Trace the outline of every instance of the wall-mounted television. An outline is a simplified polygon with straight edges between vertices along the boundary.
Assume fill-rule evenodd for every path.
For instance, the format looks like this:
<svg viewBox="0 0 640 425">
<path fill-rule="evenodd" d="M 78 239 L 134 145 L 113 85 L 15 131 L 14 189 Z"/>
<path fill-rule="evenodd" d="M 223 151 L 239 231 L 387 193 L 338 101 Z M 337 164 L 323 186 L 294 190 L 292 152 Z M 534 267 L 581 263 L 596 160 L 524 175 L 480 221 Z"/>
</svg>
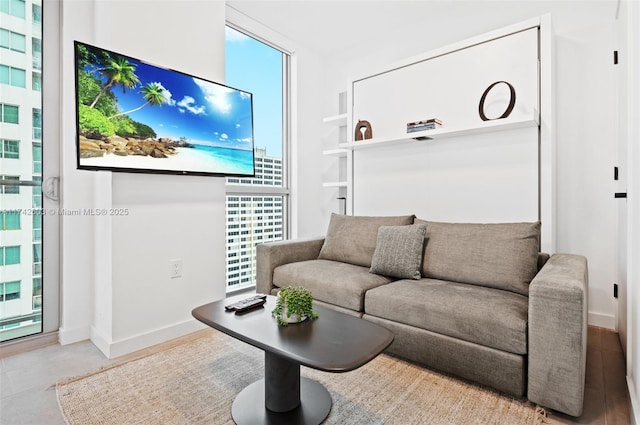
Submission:
<svg viewBox="0 0 640 425">
<path fill-rule="evenodd" d="M 76 127 L 77 168 L 87 170 L 225 176 L 254 176 L 253 98 L 251 93 L 181 72 L 153 65 L 125 55 L 75 41 Z"/>
</svg>

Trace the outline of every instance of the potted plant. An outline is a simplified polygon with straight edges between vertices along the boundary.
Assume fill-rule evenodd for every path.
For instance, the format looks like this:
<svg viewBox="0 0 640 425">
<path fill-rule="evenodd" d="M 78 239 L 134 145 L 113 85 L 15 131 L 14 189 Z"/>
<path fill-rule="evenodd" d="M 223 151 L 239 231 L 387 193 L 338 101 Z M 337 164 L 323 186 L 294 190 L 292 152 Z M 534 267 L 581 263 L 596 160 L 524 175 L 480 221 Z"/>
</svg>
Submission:
<svg viewBox="0 0 640 425">
<path fill-rule="evenodd" d="M 318 317 L 317 313 L 313 311 L 313 299 L 311 291 L 301 287 L 287 287 L 280 290 L 277 297 L 276 306 L 272 312 L 277 321 L 280 326 L 286 326 L 290 323 L 296 323 L 301 322 L 309 318 L 314 319 Z"/>
</svg>

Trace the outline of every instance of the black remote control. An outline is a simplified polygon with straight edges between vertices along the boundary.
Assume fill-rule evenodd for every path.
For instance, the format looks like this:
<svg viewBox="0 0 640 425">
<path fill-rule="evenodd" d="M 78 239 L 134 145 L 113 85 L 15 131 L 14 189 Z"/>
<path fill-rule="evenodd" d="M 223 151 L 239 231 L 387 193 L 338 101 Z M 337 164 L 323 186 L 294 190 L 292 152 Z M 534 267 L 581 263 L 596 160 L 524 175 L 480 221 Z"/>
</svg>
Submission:
<svg viewBox="0 0 640 425">
<path fill-rule="evenodd" d="M 266 295 L 262 294 L 257 294 L 245 299 L 225 306 L 225 311 L 246 311 L 252 308 L 255 308 L 262 305 L 266 302 Z"/>
<path fill-rule="evenodd" d="M 253 301 L 247 302 L 243 304 L 235 309 L 235 314 L 241 314 L 259 307 L 266 303 L 266 299 L 258 299 Z"/>
</svg>

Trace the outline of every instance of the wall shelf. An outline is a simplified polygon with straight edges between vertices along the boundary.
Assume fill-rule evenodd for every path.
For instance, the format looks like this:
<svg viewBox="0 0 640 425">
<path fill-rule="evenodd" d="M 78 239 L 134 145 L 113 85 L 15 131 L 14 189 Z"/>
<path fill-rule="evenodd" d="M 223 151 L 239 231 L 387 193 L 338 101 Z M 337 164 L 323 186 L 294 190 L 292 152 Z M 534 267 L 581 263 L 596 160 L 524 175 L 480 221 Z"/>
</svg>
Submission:
<svg viewBox="0 0 640 425">
<path fill-rule="evenodd" d="M 323 183 L 323 187 L 328 188 L 340 188 L 344 187 L 346 188 L 348 184 L 346 181 L 339 181 L 335 182 L 327 182 Z"/>
<path fill-rule="evenodd" d="M 352 174 L 351 167 L 352 150 L 339 148 L 338 144 L 349 140 L 348 133 L 349 122 L 347 91 L 338 94 L 338 102 L 337 115 L 324 117 L 322 121 L 324 125 L 333 127 L 330 133 L 336 137 L 335 142 L 327 146 L 328 149 L 324 149 L 322 153 L 332 165 L 328 173 L 333 174 L 325 176 L 328 178 L 322 184 L 323 188 L 330 189 L 329 193 L 335 197 L 337 193 L 338 209 L 341 214 L 347 214 L 352 212 L 350 199 L 352 198 L 351 191 L 351 180 L 349 176 Z"/>
<path fill-rule="evenodd" d="M 452 137 L 456 137 L 500 131 L 532 127 L 538 127 L 538 114 L 535 110 L 531 116 L 522 117 L 506 120 L 499 120 L 485 121 L 473 127 L 463 128 L 452 128 L 444 126 L 440 128 L 413 133 L 393 138 L 375 138 L 363 141 L 339 143 L 339 149 L 357 150 L 382 146 L 392 145 L 429 140 L 437 140 Z M 425 137 L 428 139 L 416 140 L 420 137 Z"/>
<path fill-rule="evenodd" d="M 322 154 L 326 156 L 335 156 L 342 157 L 347 155 L 348 149 L 336 148 L 338 149 L 331 149 L 323 151 Z"/>
<path fill-rule="evenodd" d="M 347 124 L 347 115 L 348 114 L 344 113 L 338 115 L 327 117 L 323 119 L 323 123 L 340 127 L 341 126 L 346 126 Z"/>
</svg>

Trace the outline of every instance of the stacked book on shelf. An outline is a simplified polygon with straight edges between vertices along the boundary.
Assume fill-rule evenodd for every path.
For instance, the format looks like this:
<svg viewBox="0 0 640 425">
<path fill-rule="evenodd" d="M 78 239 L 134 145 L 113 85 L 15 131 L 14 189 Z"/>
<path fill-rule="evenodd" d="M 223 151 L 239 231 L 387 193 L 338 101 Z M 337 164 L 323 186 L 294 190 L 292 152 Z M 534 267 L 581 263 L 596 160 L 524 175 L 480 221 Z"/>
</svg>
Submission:
<svg viewBox="0 0 640 425">
<path fill-rule="evenodd" d="M 441 120 L 436 118 L 432 118 L 430 119 L 412 122 L 407 123 L 407 133 L 411 133 L 435 129 L 441 127 L 443 124 Z"/>
</svg>

